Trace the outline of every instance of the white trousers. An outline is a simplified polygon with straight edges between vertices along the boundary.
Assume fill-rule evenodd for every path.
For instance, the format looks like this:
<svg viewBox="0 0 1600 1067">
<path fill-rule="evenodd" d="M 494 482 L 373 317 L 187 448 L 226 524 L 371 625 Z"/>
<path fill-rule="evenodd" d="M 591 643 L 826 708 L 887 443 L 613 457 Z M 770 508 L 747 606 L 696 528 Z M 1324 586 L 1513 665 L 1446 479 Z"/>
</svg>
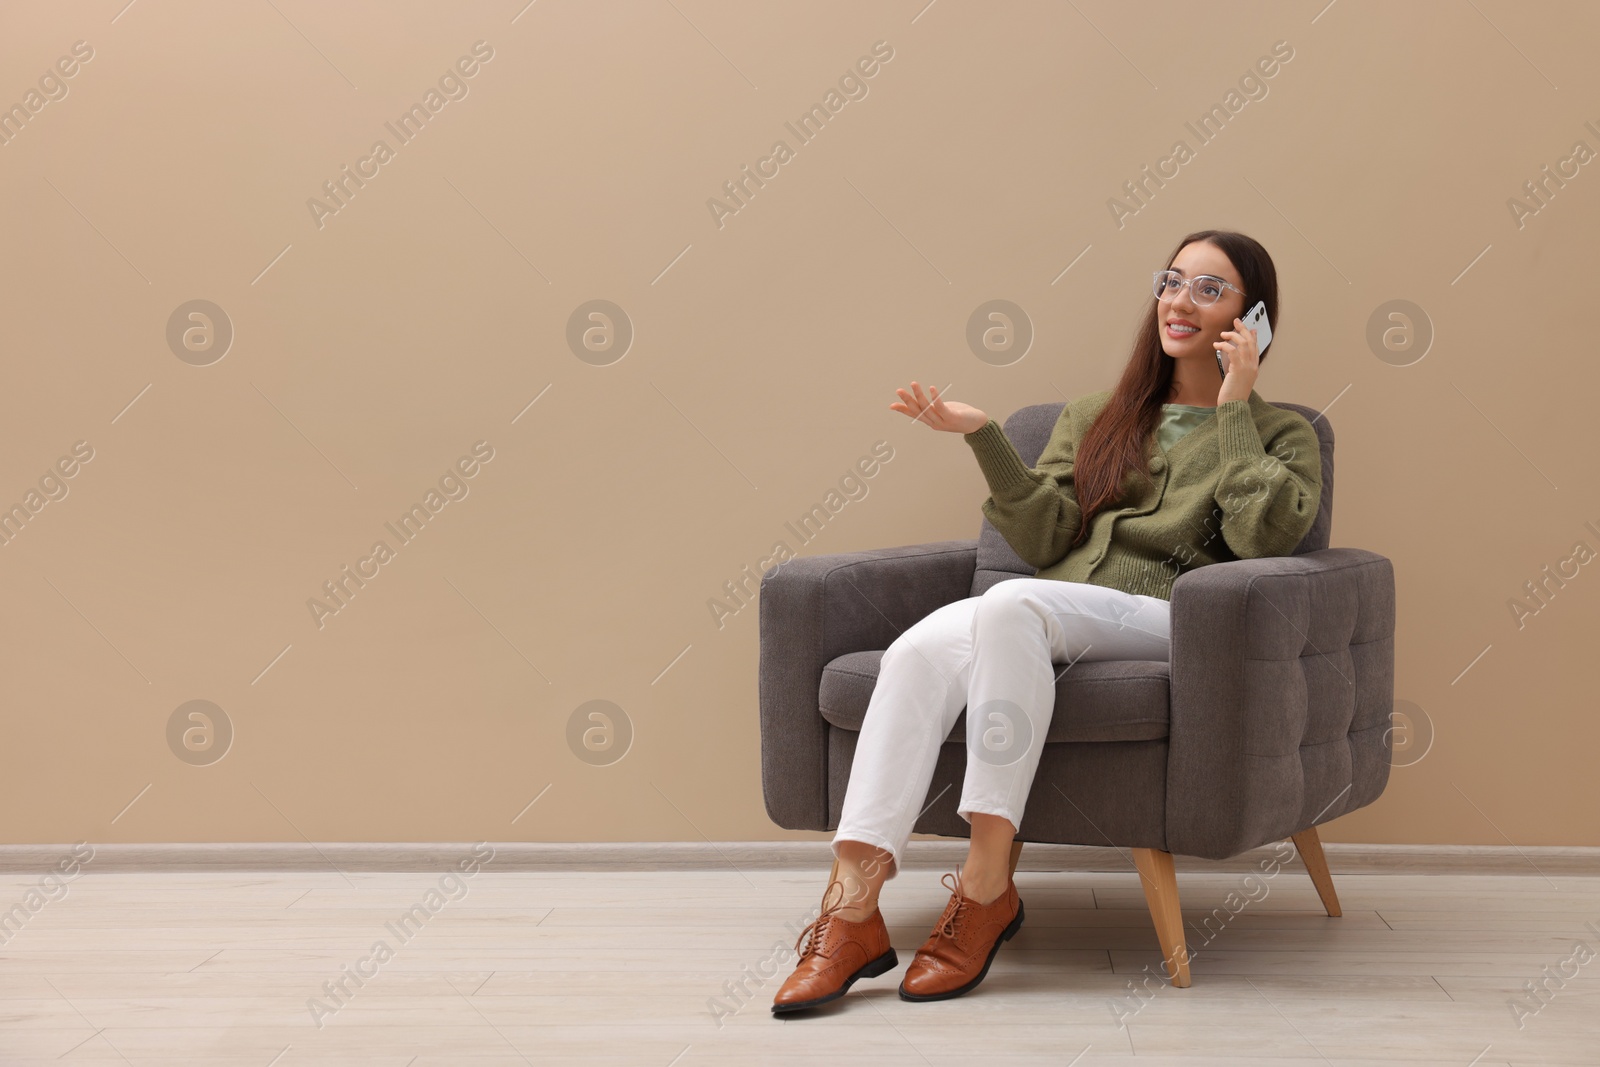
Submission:
<svg viewBox="0 0 1600 1067">
<path fill-rule="evenodd" d="M 886 877 L 894 877 L 916 820 L 922 814 L 940 748 L 966 707 L 967 765 L 957 812 L 969 825 L 973 811 L 1001 816 L 1019 827 L 1053 712 L 1059 676 L 1081 659 L 1168 660 L 1170 653 L 1170 601 L 1091 584 L 1036 578 L 1002 580 L 984 593 L 940 607 L 902 633 L 886 651 L 857 743 L 833 849 L 837 857 L 841 840 L 867 842 L 893 855 Z"/>
</svg>

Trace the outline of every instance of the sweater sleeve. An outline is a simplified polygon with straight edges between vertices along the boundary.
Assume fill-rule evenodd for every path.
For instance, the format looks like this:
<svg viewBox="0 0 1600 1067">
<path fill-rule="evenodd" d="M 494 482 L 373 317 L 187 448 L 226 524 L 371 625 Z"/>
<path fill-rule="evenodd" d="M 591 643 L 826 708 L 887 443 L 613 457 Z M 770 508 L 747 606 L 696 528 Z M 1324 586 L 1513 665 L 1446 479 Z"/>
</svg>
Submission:
<svg viewBox="0 0 1600 1067">
<path fill-rule="evenodd" d="M 1321 458 L 1318 437 L 1308 422 L 1299 416 L 1264 443 L 1246 399 L 1234 399 L 1217 406 L 1221 472 L 1214 499 L 1223 512 L 1222 534 L 1230 549 L 1241 559 L 1290 555 L 1311 528 L 1319 509 L 1321 493 Z"/>
<path fill-rule="evenodd" d="M 980 509 L 1024 561 L 1040 570 L 1064 558 L 1079 528 L 1081 516 L 1073 481 L 1074 444 L 1070 417 L 1064 409 L 1034 469 L 1026 465 L 998 423 L 993 418 L 977 431 L 964 435 L 992 492 Z"/>
</svg>

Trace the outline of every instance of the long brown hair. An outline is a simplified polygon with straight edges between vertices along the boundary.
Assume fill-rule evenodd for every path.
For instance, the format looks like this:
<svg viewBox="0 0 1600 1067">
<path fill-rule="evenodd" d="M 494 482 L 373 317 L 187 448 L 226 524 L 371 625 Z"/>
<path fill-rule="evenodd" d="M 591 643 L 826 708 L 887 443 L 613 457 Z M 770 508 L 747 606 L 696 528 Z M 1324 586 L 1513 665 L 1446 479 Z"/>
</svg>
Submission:
<svg viewBox="0 0 1600 1067">
<path fill-rule="evenodd" d="M 1085 434 L 1074 461 L 1074 484 L 1083 519 L 1072 547 L 1085 541 L 1094 515 L 1118 503 L 1131 471 L 1149 481 L 1147 446 L 1161 418 L 1161 405 L 1169 400 L 1176 361 L 1162 350 L 1157 312 L 1159 301 L 1152 293 L 1134 342 L 1131 356 L 1112 395 Z M 1184 246 L 1201 240 L 1212 244 L 1227 255 L 1245 288 L 1244 311 L 1263 301 L 1276 338 L 1279 327 L 1278 288 L 1275 267 L 1267 251 L 1254 239 L 1233 231 L 1204 230 L 1188 234 L 1179 241 L 1165 261 L 1168 269 Z"/>
</svg>

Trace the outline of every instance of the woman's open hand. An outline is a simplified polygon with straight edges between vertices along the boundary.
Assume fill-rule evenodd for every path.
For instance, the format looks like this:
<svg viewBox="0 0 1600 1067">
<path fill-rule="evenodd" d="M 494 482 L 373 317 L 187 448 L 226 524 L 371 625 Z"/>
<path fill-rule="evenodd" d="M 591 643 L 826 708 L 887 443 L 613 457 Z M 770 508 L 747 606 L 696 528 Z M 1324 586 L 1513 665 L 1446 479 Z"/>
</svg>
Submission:
<svg viewBox="0 0 1600 1067">
<path fill-rule="evenodd" d="M 937 387 L 929 387 L 930 396 L 926 395 L 917 381 L 913 380 L 911 394 L 904 389 L 896 389 L 901 401 L 889 404 L 890 408 L 923 422 L 936 430 L 966 434 L 975 432 L 987 423 L 988 416 L 977 408 L 958 402 L 947 402 L 940 398 Z"/>
</svg>

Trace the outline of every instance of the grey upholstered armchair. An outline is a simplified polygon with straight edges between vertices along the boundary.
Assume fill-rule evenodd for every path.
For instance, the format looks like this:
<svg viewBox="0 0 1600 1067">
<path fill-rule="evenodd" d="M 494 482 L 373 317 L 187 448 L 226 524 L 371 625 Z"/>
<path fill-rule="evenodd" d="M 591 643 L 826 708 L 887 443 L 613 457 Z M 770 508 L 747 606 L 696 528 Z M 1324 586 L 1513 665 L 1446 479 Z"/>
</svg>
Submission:
<svg viewBox="0 0 1600 1067">
<path fill-rule="evenodd" d="M 1079 661 L 1060 675 L 1054 714 L 1011 858 L 1013 871 L 1024 841 L 1109 846 L 1132 850 L 1172 983 L 1187 987 L 1190 977 L 1172 854 L 1218 859 L 1292 838 L 1330 916 L 1341 914 L 1315 826 L 1375 801 L 1388 783 L 1394 667 L 1395 588 L 1391 561 L 1361 548 L 1330 548 L 1334 437 L 1327 419 L 1311 408 L 1280 402 L 1309 419 L 1319 435 L 1323 477 L 1319 515 L 1293 555 L 1210 564 L 1180 574 L 1171 590 L 1171 661 Z M 759 691 L 763 790 L 768 815 L 786 829 L 836 829 L 854 751 L 884 650 L 902 631 L 938 607 L 1033 572 L 985 518 L 978 538 L 794 559 L 766 572 L 761 583 Z M 930 792 L 954 781 L 946 802 L 929 806 L 914 831 L 963 838 L 970 829 L 954 810 L 965 761 L 965 711 L 942 748 Z M 1035 464 L 1064 405 L 1025 406 L 1006 420 L 1003 428 L 1026 463 Z"/>
</svg>

